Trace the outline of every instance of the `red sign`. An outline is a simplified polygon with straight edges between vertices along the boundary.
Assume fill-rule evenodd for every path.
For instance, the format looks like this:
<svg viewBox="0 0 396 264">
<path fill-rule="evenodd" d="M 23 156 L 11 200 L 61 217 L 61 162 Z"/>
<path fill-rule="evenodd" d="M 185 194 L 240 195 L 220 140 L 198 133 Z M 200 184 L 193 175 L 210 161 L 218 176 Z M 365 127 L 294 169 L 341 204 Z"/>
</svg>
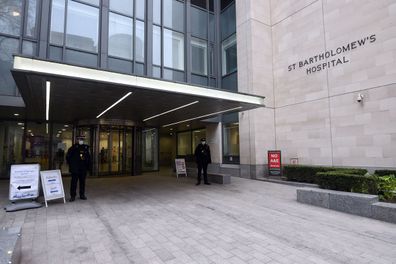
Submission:
<svg viewBox="0 0 396 264">
<path fill-rule="evenodd" d="M 273 150 L 275 151 L 268 151 L 268 165 L 269 175 L 272 176 L 279 176 L 281 173 L 281 151 L 277 150 Z"/>
</svg>

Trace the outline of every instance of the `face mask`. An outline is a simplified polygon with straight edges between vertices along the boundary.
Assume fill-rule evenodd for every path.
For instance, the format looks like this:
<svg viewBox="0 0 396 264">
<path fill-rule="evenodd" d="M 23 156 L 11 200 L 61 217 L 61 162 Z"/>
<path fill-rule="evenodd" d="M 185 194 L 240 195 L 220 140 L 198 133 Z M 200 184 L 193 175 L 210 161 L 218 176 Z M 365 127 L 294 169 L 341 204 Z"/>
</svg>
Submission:
<svg viewBox="0 0 396 264">
<path fill-rule="evenodd" d="M 83 145 L 84 141 L 83 143 L 83 140 L 80 140 L 78 141 L 79 145 Z"/>
<path fill-rule="evenodd" d="M 204 141 L 202 141 L 202 145 L 205 145 L 207 143 Z"/>
</svg>

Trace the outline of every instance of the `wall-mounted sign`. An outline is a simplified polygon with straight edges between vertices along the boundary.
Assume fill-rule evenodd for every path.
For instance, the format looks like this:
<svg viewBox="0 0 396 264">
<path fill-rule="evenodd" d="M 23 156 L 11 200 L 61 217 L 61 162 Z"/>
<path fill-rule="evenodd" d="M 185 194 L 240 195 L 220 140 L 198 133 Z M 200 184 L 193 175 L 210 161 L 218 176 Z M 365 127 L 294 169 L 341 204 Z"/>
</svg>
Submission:
<svg viewBox="0 0 396 264">
<path fill-rule="evenodd" d="M 9 198 L 11 201 L 25 199 L 34 199 L 38 197 L 39 193 L 39 180 L 40 164 L 19 164 L 17 165 L 11 165 L 10 176 L 10 181 Z"/>
<path fill-rule="evenodd" d="M 281 176 L 281 151 L 279 150 L 270 150 L 272 151 L 268 151 L 268 166 L 269 176 Z"/>
<path fill-rule="evenodd" d="M 299 61 L 288 66 L 288 72 L 303 68 L 307 75 L 327 69 L 333 68 L 339 65 L 345 64 L 350 62 L 348 58 L 344 54 L 350 51 L 360 48 L 364 47 L 368 44 L 374 43 L 376 40 L 376 35 L 372 33 L 372 35 L 364 37 L 360 39 L 351 42 L 330 50 L 325 51 L 305 59 Z"/>
<path fill-rule="evenodd" d="M 298 165 L 298 158 L 290 158 L 290 164 L 294 165 Z"/>
<path fill-rule="evenodd" d="M 187 178 L 187 173 L 185 159 L 175 159 L 176 173 L 177 179 L 179 175 L 185 175 Z"/>
<path fill-rule="evenodd" d="M 63 198 L 64 203 L 66 203 L 62 179 L 60 170 L 49 170 L 47 171 L 42 171 L 40 172 L 41 176 L 41 179 L 46 207 L 48 207 L 47 201 L 57 199 L 61 199 Z"/>
</svg>

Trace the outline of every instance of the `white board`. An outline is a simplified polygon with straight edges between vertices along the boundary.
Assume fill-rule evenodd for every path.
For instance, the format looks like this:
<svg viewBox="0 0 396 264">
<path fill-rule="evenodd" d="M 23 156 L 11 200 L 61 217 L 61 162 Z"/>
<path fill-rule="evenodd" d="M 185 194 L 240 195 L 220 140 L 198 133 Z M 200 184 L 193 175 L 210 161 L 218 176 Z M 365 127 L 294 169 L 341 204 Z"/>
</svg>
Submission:
<svg viewBox="0 0 396 264">
<path fill-rule="evenodd" d="M 60 199 L 63 198 L 65 204 L 65 197 L 62 179 L 60 170 L 48 170 L 46 171 L 42 171 L 40 172 L 42 185 L 46 207 L 48 207 L 47 202 L 47 201 L 56 199 Z"/>
<path fill-rule="evenodd" d="M 187 173 L 185 160 L 184 158 L 182 159 L 175 159 L 176 173 L 177 178 L 179 174 L 182 174 L 187 176 Z"/>
<path fill-rule="evenodd" d="M 40 164 L 18 164 L 16 165 L 11 165 L 10 176 L 10 181 L 9 198 L 11 201 L 25 199 L 34 199 L 38 197 L 39 193 L 39 180 Z"/>
</svg>

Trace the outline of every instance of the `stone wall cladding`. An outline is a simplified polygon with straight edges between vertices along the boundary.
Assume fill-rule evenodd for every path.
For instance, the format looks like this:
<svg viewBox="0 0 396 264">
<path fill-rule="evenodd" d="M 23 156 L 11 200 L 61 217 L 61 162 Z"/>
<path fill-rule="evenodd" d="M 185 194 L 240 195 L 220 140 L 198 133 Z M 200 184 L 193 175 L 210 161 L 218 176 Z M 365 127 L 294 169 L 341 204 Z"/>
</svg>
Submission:
<svg viewBox="0 0 396 264">
<path fill-rule="evenodd" d="M 365 1 L 357 0 L 270 0 L 270 20 L 267 12 L 251 10 L 267 7 L 268 3 L 263 0 L 258 4 L 252 0 L 236 0 L 242 8 L 237 9 L 240 25 L 244 24 L 248 31 L 241 27 L 238 42 L 238 74 L 240 91 L 251 92 L 265 96 L 269 107 L 274 107 L 275 124 L 265 115 L 258 113 L 249 121 L 240 119 L 241 151 L 241 164 L 264 164 L 266 151 L 274 148 L 282 150 L 282 164 L 289 164 L 291 158 L 298 158 L 300 164 L 356 167 L 396 168 L 396 2 L 392 0 Z M 328 58 L 299 68 L 299 63 L 316 55 L 345 46 L 354 42 L 357 47 Z M 342 59 L 345 63 L 316 72 L 307 74 L 307 69 L 325 63 L 330 63 L 335 59 Z M 260 133 L 260 129 L 268 125 L 273 127 L 275 137 L 271 137 L 270 132 Z M 255 128 L 252 120 L 256 121 L 261 118 L 266 121 Z M 364 97 L 363 102 L 359 103 L 355 100 L 360 92 Z M 272 44 L 265 40 L 270 29 Z M 365 44 L 359 46 L 356 41 L 364 39 Z M 297 64 L 295 69 L 289 71 L 289 65 Z M 263 13 L 260 20 L 253 12 Z M 269 65 L 272 60 L 272 78 Z M 375 41 L 369 41 L 374 34 Z M 246 143 L 245 149 L 241 146 Z"/>
</svg>

